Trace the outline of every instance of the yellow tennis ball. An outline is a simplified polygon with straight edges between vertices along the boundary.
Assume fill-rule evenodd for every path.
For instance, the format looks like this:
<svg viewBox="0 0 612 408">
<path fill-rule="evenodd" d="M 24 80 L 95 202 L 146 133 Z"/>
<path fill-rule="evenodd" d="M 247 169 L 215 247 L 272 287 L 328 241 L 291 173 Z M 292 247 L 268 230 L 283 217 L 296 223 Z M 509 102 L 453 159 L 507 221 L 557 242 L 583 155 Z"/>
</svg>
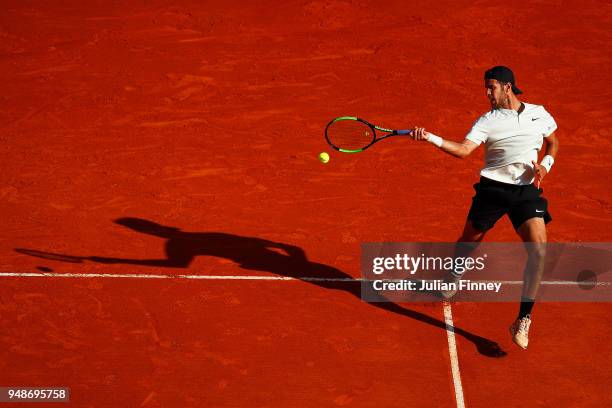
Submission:
<svg viewBox="0 0 612 408">
<path fill-rule="evenodd" d="M 329 162 L 330 158 L 329 154 L 325 152 L 323 152 L 319 154 L 319 160 L 323 163 L 325 163 Z"/>
</svg>

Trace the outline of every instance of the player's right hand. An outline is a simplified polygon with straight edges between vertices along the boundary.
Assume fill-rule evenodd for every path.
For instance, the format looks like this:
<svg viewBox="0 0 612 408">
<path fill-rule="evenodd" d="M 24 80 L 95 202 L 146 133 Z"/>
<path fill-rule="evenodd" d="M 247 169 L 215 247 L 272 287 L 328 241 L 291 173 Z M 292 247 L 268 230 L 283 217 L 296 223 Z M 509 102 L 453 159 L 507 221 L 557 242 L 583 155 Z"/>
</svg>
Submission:
<svg viewBox="0 0 612 408">
<path fill-rule="evenodd" d="M 411 137 L 415 140 L 428 140 L 428 134 L 424 128 L 419 127 L 415 127 L 412 132 Z"/>
</svg>

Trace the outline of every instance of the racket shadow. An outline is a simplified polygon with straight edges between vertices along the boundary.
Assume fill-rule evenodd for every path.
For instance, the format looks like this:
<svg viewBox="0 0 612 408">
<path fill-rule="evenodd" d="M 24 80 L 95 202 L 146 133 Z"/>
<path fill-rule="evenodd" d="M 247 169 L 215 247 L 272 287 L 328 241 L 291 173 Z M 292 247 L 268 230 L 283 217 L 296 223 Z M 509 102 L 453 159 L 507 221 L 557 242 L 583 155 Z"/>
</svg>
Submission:
<svg viewBox="0 0 612 408">
<path fill-rule="evenodd" d="M 14 248 L 15 252 L 34 257 L 43 259 L 59 261 L 71 263 L 82 263 L 84 258 L 80 257 L 73 256 L 55 253 L 36 250 L 27 249 L 21 248 Z"/>
<path fill-rule="evenodd" d="M 121 218 L 114 221 L 118 224 L 138 232 L 165 239 L 165 248 L 166 258 L 154 259 L 135 259 L 94 256 L 86 257 L 71 257 L 66 255 L 63 261 L 72 262 L 68 259 L 81 259 L 106 264 L 120 264 L 175 268 L 187 268 L 196 256 L 209 256 L 231 260 L 244 270 L 265 271 L 280 276 L 298 279 L 326 289 L 346 291 L 361 301 L 361 282 L 348 274 L 332 266 L 310 261 L 302 248 L 289 244 L 253 237 L 248 237 L 220 232 L 186 232 L 174 227 L 164 226 L 148 220 L 137 218 Z M 382 302 L 368 303 L 372 306 L 413 319 L 446 331 L 448 327 L 444 321 L 382 299 Z M 474 344 L 479 353 L 488 357 L 502 357 L 506 354 L 496 342 L 472 333 L 459 327 L 454 327 L 455 334 L 463 337 Z M 18 252 L 35 256 L 42 251 L 18 249 Z"/>
</svg>

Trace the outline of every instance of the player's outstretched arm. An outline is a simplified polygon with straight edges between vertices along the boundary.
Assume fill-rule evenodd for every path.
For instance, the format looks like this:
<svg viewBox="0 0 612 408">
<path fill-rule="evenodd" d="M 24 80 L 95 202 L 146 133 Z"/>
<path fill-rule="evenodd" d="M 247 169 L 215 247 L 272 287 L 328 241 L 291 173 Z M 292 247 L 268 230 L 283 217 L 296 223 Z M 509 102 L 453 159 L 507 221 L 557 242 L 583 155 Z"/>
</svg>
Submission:
<svg viewBox="0 0 612 408">
<path fill-rule="evenodd" d="M 411 135 L 414 140 L 421 140 L 428 141 L 437 146 L 446 153 L 458 158 L 464 158 L 471 154 L 478 146 L 478 144 L 466 139 L 461 142 L 456 142 L 444 139 L 426 132 L 424 128 L 416 127 Z"/>
</svg>

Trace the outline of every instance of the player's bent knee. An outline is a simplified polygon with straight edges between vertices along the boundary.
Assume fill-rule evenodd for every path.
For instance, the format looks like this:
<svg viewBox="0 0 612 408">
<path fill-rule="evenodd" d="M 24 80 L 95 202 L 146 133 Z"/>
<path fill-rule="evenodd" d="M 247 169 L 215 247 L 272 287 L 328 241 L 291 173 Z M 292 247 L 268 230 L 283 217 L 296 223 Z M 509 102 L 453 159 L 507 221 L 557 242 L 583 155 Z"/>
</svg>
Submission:
<svg viewBox="0 0 612 408">
<path fill-rule="evenodd" d="M 533 259 L 542 259 L 546 257 L 546 243 L 544 242 L 527 242 L 526 245 L 528 256 Z"/>
</svg>

